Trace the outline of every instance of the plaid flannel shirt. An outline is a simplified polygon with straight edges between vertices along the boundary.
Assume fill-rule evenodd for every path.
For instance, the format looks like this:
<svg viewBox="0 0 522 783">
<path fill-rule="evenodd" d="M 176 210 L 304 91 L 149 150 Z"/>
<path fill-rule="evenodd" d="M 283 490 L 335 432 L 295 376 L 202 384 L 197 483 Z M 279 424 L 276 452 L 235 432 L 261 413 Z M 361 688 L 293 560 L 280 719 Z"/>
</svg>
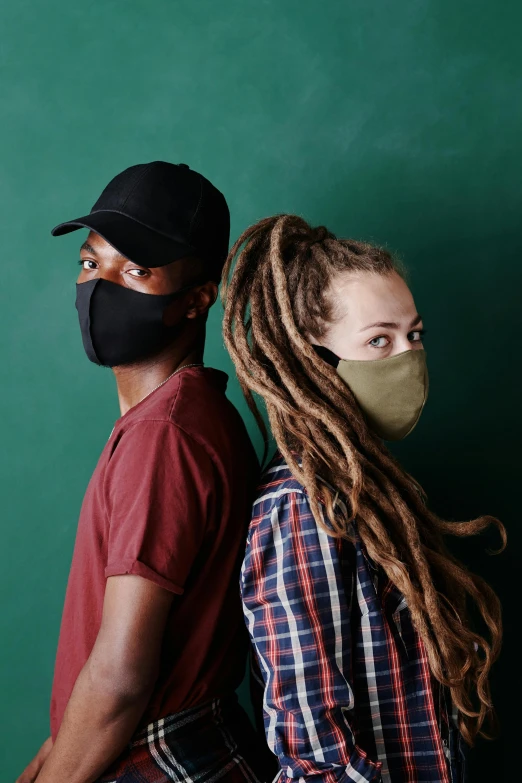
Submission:
<svg viewBox="0 0 522 783">
<path fill-rule="evenodd" d="M 265 783 L 271 779 L 264 773 L 270 771 L 264 755 L 263 741 L 253 729 L 235 694 L 231 694 L 222 698 L 216 698 L 150 723 L 136 734 L 117 760 L 116 760 L 95 783 L 209 783 Z"/>
<path fill-rule="evenodd" d="M 241 581 L 244 611 L 264 686 L 263 710 L 268 744 L 280 761 L 282 781 L 299 779 L 303 783 L 363 783 L 370 780 L 385 783 L 460 783 L 465 780 L 464 748 L 446 689 L 440 688 L 430 675 L 425 648 L 414 628 L 404 597 L 370 560 L 354 528 L 354 543 L 330 536 L 315 523 L 305 489 L 292 476 L 281 455 L 277 455 L 266 472 L 253 511 Z"/>
</svg>

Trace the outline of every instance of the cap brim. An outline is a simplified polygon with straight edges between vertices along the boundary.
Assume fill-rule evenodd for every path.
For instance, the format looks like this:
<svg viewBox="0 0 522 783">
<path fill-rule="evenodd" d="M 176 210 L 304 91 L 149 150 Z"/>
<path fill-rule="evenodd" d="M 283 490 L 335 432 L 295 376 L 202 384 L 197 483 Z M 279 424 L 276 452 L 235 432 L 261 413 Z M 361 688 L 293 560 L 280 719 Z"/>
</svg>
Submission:
<svg viewBox="0 0 522 783">
<path fill-rule="evenodd" d="M 98 234 L 124 256 L 140 266 L 152 268 L 166 265 L 181 258 L 197 254 L 195 248 L 183 241 L 162 235 L 121 213 L 109 211 L 97 211 L 85 216 L 58 225 L 52 229 L 52 236 L 63 235 L 82 228 L 90 229 Z"/>
</svg>

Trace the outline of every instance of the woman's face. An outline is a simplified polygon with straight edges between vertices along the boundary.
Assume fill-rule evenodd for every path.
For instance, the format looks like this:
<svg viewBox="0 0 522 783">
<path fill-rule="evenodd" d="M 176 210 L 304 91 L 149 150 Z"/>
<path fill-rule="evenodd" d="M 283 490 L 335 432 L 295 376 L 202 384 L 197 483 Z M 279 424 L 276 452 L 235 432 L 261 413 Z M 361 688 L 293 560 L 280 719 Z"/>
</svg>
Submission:
<svg viewBox="0 0 522 783">
<path fill-rule="evenodd" d="M 385 275 L 363 273 L 341 273 L 332 282 L 329 293 L 333 303 L 333 318 L 322 338 L 315 341 L 331 350 L 339 357 L 346 360 L 369 360 L 387 358 L 409 350 L 417 350 L 422 348 L 423 325 L 421 316 L 417 312 L 411 292 L 402 277 L 395 272 Z"/>
</svg>

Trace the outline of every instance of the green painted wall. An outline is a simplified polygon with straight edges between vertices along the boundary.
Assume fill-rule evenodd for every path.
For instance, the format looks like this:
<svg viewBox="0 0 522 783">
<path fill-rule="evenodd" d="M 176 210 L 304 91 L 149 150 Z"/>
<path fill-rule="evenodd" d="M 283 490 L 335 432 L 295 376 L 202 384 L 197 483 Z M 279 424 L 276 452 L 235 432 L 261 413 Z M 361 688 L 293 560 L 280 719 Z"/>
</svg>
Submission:
<svg viewBox="0 0 522 783">
<path fill-rule="evenodd" d="M 506 612 L 506 648 L 495 675 L 495 691 L 504 731 L 496 745 L 481 743 L 474 756 L 472 781 L 508 780 L 520 738 L 520 680 L 514 629 L 521 612 L 513 576 L 520 571 L 519 381 L 521 261 L 521 4 L 513 0 L 497 3 L 480 0 L 348 0 L 222 0 L 109 0 L 87 3 L 17 1 L 0 9 L 0 141 L 2 380 L 0 387 L 1 437 L 1 614 L 0 680 L 2 729 L 0 782 L 13 780 L 47 734 L 47 709 L 60 615 L 79 507 L 86 484 L 118 412 L 112 376 L 84 358 L 73 302 L 79 234 L 53 240 L 49 228 L 88 209 L 110 177 L 130 164 L 156 159 L 187 162 L 213 180 L 228 195 L 235 236 L 257 218 L 279 211 L 294 211 L 343 235 L 376 240 L 400 252 L 410 269 L 419 308 L 427 323 L 433 394 L 420 426 L 399 451 L 408 468 L 424 483 L 435 509 L 458 518 L 489 511 L 505 519 L 511 534 L 509 553 L 494 560 L 483 553 L 486 539 L 458 549 L 502 594 Z M 220 335 L 220 310 L 210 320 L 207 362 L 230 371 Z M 230 387 L 231 398 L 244 410 L 235 380 Z"/>
</svg>

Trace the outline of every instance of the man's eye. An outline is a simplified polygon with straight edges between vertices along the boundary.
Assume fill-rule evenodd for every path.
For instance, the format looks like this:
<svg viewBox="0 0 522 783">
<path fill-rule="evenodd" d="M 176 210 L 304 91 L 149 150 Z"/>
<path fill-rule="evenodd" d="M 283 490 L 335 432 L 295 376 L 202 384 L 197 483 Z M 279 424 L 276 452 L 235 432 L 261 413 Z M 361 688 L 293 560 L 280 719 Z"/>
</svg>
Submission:
<svg viewBox="0 0 522 783">
<path fill-rule="evenodd" d="M 93 270 L 97 268 L 97 266 L 96 262 L 90 259 L 80 259 L 78 263 L 82 266 L 84 270 Z"/>
<path fill-rule="evenodd" d="M 379 348 L 383 348 L 387 346 L 389 342 L 388 338 L 381 336 L 372 339 L 369 344 L 373 347 Z"/>
<path fill-rule="evenodd" d="M 148 273 L 146 270 L 142 269 L 131 269 L 127 271 L 133 276 L 140 278 L 146 277 Z"/>
</svg>

